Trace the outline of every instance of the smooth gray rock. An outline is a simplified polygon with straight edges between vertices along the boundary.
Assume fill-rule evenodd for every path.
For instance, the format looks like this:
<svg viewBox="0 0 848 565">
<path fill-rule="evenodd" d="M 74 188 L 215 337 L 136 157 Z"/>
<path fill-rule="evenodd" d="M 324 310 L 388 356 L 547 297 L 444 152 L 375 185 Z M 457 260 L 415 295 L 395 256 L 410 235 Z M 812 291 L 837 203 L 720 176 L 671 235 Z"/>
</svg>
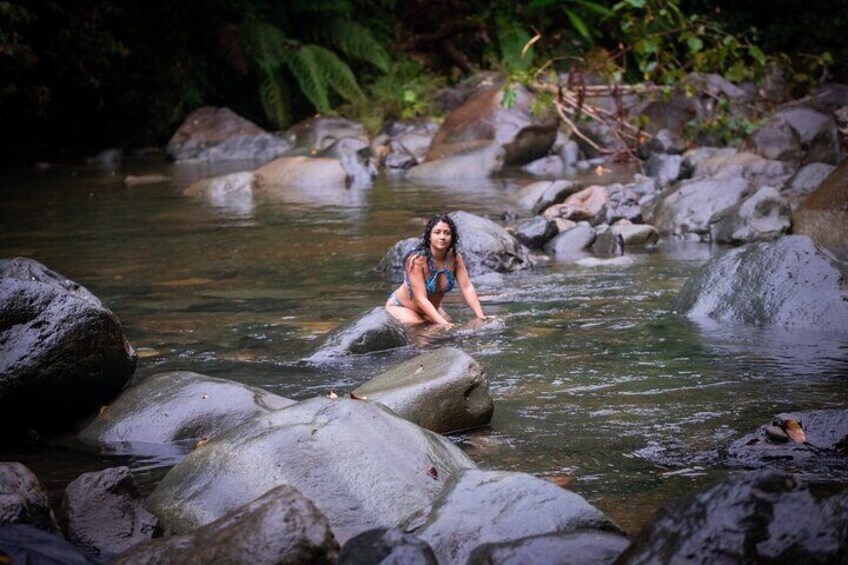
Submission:
<svg viewBox="0 0 848 565">
<path fill-rule="evenodd" d="M 487 543 L 504 543 L 539 534 L 570 532 L 583 529 L 599 530 L 620 533 L 618 527 L 580 496 L 548 482 L 525 473 L 472 470 L 456 475 L 433 503 L 429 512 L 422 512 L 407 518 L 402 528 L 430 543 L 440 563 L 465 563 L 476 548 Z"/>
<path fill-rule="evenodd" d="M 523 187 L 517 192 L 511 196 L 512 200 L 519 206 L 538 214 L 542 212 L 553 204 L 561 202 L 568 196 L 578 191 L 582 188 L 582 184 L 577 182 L 565 180 L 558 180 L 554 181 L 541 181 L 532 183 Z"/>
<path fill-rule="evenodd" d="M 0 462 L 0 526 L 10 524 L 26 524 L 51 533 L 59 534 L 60 530 L 52 510 L 44 487 L 30 469 L 18 462 Z"/>
<path fill-rule="evenodd" d="M 78 439 L 90 444 L 111 445 L 123 452 L 144 453 L 149 444 L 163 444 L 180 441 L 214 437 L 256 415 L 290 406 L 294 401 L 238 382 L 215 378 L 188 371 L 175 371 L 150 375 L 124 391 L 110 406 L 108 410 L 96 418 L 78 434 Z"/>
<path fill-rule="evenodd" d="M 350 323 L 334 330 L 326 337 L 322 345 L 306 361 L 318 363 L 349 355 L 355 355 L 371 353 L 410 345 L 411 341 L 403 324 L 387 313 L 384 307 L 375 307 Z"/>
<path fill-rule="evenodd" d="M 426 353 L 409 360 L 375 377 L 353 391 L 354 395 L 378 402 L 388 407 L 399 416 L 433 432 L 443 433 L 476 427 L 488 424 L 494 411 L 494 405 L 482 367 L 468 354 L 456 348 L 449 347 Z"/>
<path fill-rule="evenodd" d="M 811 163 L 800 168 L 791 178 L 780 194 L 789 202 L 792 209 L 796 210 L 799 206 L 837 167 L 824 163 Z"/>
<path fill-rule="evenodd" d="M 586 222 L 580 222 L 574 227 L 562 232 L 548 242 L 545 246 L 545 250 L 558 258 L 563 259 L 574 258 L 584 256 L 594 241 L 595 239 L 595 230 Z"/>
<path fill-rule="evenodd" d="M 840 160 L 839 137 L 835 123 L 832 116 L 804 106 L 799 106 L 778 111 L 776 117 L 785 121 L 798 133 L 804 152 L 804 162 L 822 162 L 837 165 Z"/>
<path fill-rule="evenodd" d="M 640 148 L 641 155 L 653 155 L 657 154 L 676 155 L 683 153 L 686 148 L 686 142 L 681 136 L 674 132 L 667 129 L 660 129 L 644 144 Z"/>
<path fill-rule="evenodd" d="M 499 225 L 489 219 L 473 214 L 462 211 L 456 211 L 449 214 L 456 225 L 459 236 L 458 247 L 468 271 L 472 275 L 481 274 L 489 272 L 511 272 L 530 268 L 530 261 L 526 251 L 521 245 L 516 238 Z"/>
<path fill-rule="evenodd" d="M 736 178 L 744 178 L 754 190 L 764 186 L 771 186 L 781 189 L 795 171 L 795 165 L 782 161 L 770 160 L 749 152 L 737 152 L 733 148 L 721 149 L 707 148 L 702 153 L 687 152 L 685 160 L 692 168 L 692 179 L 703 177 L 718 181 L 726 181 Z"/>
<path fill-rule="evenodd" d="M 290 484 L 312 501 L 327 516 L 340 543 L 368 529 L 397 526 L 403 517 L 429 504 L 438 494 L 449 479 L 461 470 L 475 467 L 473 462 L 446 438 L 423 429 L 395 415 L 378 403 L 363 400 L 314 398 L 255 418 L 212 440 L 183 459 L 167 474 L 147 500 L 147 508 L 159 517 L 161 526 L 168 532 L 184 533 L 215 520 L 277 486 Z"/>
<path fill-rule="evenodd" d="M 312 502 L 291 486 L 283 485 L 270 490 L 255 500 L 224 515 L 211 523 L 185 534 L 156 539 L 138 544 L 117 558 L 116 565 L 164 565 L 168 564 L 203 565 L 213 563 L 248 563 L 252 565 L 303 564 L 335 564 L 339 547 L 327 519 Z"/>
<path fill-rule="evenodd" d="M 616 184 L 608 187 L 609 200 L 606 207 L 606 213 L 605 220 L 608 225 L 623 219 L 635 223 L 643 223 L 642 211 L 639 204 L 639 197 L 637 193 L 628 187 Z"/>
<path fill-rule="evenodd" d="M 844 563 L 848 546 L 848 496 L 842 493 L 823 503 L 816 502 L 806 487 L 791 475 L 773 470 L 735 475 L 705 490 L 683 498 L 661 508 L 635 538 L 632 544 L 616 562 L 625 565 L 664 563 Z"/>
<path fill-rule="evenodd" d="M 429 545 L 425 542 L 412 535 L 407 534 L 396 528 L 380 528 L 364 532 L 348 540 L 342 548 L 339 556 L 338 565 L 355 565 L 370 564 L 393 565 L 437 565 L 436 557 Z"/>
<path fill-rule="evenodd" d="M 622 236 L 618 233 L 614 231 L 608 225 L 604 224 L 599 226 L 595 227 L 595 232 L 596 236 L 590 248 L 593 254 L 597 256 L 610 257 L 620 256 L 624 254 L 624 241 Z"/>
<path fill-rule="evenodd" d="M 75 545 L 94 555 L 106 558 L 116 555 L 143 541 L 152 539 L 159 521 L 141 506 L 141 498 L 135 481 L 128 467 L 118 467 L 83 474 L 68 485 L 64 493 L 60 514 L 60 518 L 66 538 Z"/>
<path fill-rule="evenodd" d="M 522 166 L 521 170 L 532 175 L 541 176 L 561 176 L 564 166 L 562 159 L 557 155 L 549 155 L 542 157 Z"/>
<path fill-rule="evenodd" d="M 844 262 L 848 262 L 848 160 L 845 160 L 811 193 L 798 208 L 793 219 L 793 233 L 807 235 L 811 237 L 820 245 L 826 248 Z"/>
<path fill-rule="evenodd" d="M 682 175 L 684 158 L 680 155 L 670 155 L 659 153 L 654 153 L 649 158 L 646 164 L 646 174 L 651 177 L 656 178 L 659 183 L 663 185 L 667 185 L 679 179 Z"/>
<path fill-rule="evenodd" d="M 117 316 L 105 307 L 85 289 L 32 260 L 19 258 L 0 261 L 0 427 L 6 431 L 7 439 L 13 431 L 31 427 L 61 427 L 108 402 L 127 383 L 135 369 L 137 355 L 126 339 Z"/>
<path fill-rule="evenodd" d="M 487 178 L 498 172 L 503 168 L 505 152 L 504 148 L 496 143 L 493 142 L 470 148 L 463 152 L 444 157 L 437 160 L 427 161 L 409 169 L 406 174 L 406 178 L 411 181 L 428 182 L 437 182 L 437 183 L 467 179 L 474 179 Z"/>
<path fill-rule="evenodd" d="M 514 565 L 540 563 L 548 565 L 612 565 L 616 559 L 631 543 L 626 537 L 612 533 L 594 530 L 580 530 L 571 532 L 533 536 L 507 543 L 488 543 L 477 548 L 471 555 L 467 565 Z"/>
<path fill-rule="evenodd" d="M 710 219 L 717 213 L 738 203 L 749 193 L 750 187 L 747 181 L 739 177 L 724 180 L 710 179 L 694 179 L 682 182 L 677 188 L 660 200 L 654 212 L 654 224 L 660 234 L 690 239 L 708 240 L 710 236 Z"/>
<path fill-rule="evenodd" d="M 284 137 L 294 150 L 303 154 L 322 151 L 329 147 L 339 140 L 347 138 L 358 138 L 366 141 L 365 129 L 362 124 L 340 117 L 314 116 L 292 126 L 286 131 Z"/>
<path fill-rule="evenodd" d="M 544 218 L 540 216 L 536 216 L 521 223 L 516 227 L 516 238 L 523 244 L 529 248 L 534 249 L 541 249 L 551 239 L 559 233 L 557 226 L 555 221 Z"/>
<path fill-rule="evenodd" d="M 806 328 L 810 330 L 848 332 L 848 289 L 846 285 L 846 274 L 834 260 L 820 251 L 808 236 L 786 236 L 775 241 L 750 244 L 713 259 L 700 268 L 685 284 L 678 297 L 678 312 L 694 319 L 711 318 L 717 321 L 789 328 Z"/>
<path fill-rule="evenodd" d="M 246 215 L 252 213 L 254 206 L 254 176 L 252 172 L 238 172 L 230 174 L 200 180 L 191 184 L 183 191 L 184 195 L 200 198 L 213 206 L 242 213 Z"/>
<path fill-rule="evenodd" d="M 387 253 L 377 265 L 376 270 L 387 274 L 394 280 L 400 280 L 403 278 L 404 264 L 404 258 L 417 246 L 421 243 L 421 237 L 412 237 L 400 241 L 393 245 Z"/>
<path fill-rule="evenodd" d="M 736 205 L 721 212 L 711 220 L 711 239 L 720 243 L 729 243 L 736 244 L 775 239 L 787 233 L 791 225 L 791 209 L 789 204 L 775 188 L 765 186 L 761 188 L 755 193 Z"/>
<path fill-rule="evenodd" d="M 635 245 L 656 244 L 659 239 L 659 235 L 656 229 L 652 226 L 645 224 L 617 224 L 611 226 L 612 232 L 621 236 L 625 249 L 629 246 Z"/>
<path fill-rule="evenodd" d="M 346 172 L 349 184 L 354 187 L 370 187 L 374 178 L 377 174 L 377 168 L 371 157 L 370 145 L 360 138 L 345 137 L 336 141 L 331 145 L 316 154 L 316 157 L 338 159 Z"/>
<path fill-rule="evenodd" d="M 750 151 L 767 159 L 786 161 L 799 161 L 804 155 L 799 134 L 787 121 L 778 118 L 770 121 L 760 127 L 749 136 L 745 143 L 745 148 Z"/>
</svg>

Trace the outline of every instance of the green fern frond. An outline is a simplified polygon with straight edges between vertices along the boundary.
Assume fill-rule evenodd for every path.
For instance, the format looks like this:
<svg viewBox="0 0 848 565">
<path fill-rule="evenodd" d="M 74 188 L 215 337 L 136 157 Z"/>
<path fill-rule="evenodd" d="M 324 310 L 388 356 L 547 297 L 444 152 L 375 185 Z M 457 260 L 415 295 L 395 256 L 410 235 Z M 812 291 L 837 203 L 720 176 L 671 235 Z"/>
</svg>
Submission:
<svg viewBox="0 0 848 565">
<path fill-rule="evenodd" d="M 289 58 L 293 42 L 280 28 L 264 21 L 261 21 L 249 14 L 243 22 L 241 30 L 242 41 L 249 56 L 264 73 L 272 73 L 278 70 L 283 63 Z"/>
<path fill-rule="evenodd" d="M 340 95 L 344 98 L 350 101 L 354 101 L 363 98 L 363 94 L 350 67 L 333 52 L 317 45 L 312 45 L 307 47 L 312 51 L 319 70 L 322 74 L 325 84 L 332 88 Z"/>
<path fill-rule="evenodd" d="M 262 73 L 259 88 L 261 102 L 267 117 L 279 127 L 283 127 L 288 123 L 290 116 L 290 96 L 287 84 L 279 72 L 275 73 Z"/>
<path fill-rule="evenodd" d="M 324 39 L 344 54 L 353 59 L 370 63 L 383 72 L 388 72 L 390 61 L 388 54 L 365 27 L 349 19 L 337 19 L 322 28 L 324 32 Z"/>
<path fill-rule="evenodd" d="M 295 51 L 287 62 L 288 68 L 297 81 L 302 92 L 319 112 L 328 112 L 330 108 L 327 85 L 325 75 L 322 71 L 316 58 L 314 46 L 303 46 Z"/>
</svg>

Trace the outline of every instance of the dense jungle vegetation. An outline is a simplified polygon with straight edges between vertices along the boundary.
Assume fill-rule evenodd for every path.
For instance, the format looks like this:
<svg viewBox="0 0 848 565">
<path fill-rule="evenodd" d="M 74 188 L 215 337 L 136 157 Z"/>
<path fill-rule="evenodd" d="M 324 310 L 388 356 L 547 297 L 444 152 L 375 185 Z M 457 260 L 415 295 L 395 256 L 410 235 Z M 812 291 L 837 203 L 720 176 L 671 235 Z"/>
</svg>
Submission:
<svg viewBox="0 0 848 565">
<path fill-rule="evenodd" d="M 795 96 L 822 82 L 848 79 L 848 5 L 842 0 L 821 0 L 815 4 L 785 0 L 763 3 L 752 0 L 404 0 L 183 0 L 179 2 L 104 0 L 0 0 L 0 119 L 4 161 L 39 155 L 49 158 L 71 157 L 109 147 L 129 148 L 164 144 L 190 110 L 203 105 L 225 106 L 269 129 L 279 129 L 317 112 L 338 112 L 376 128 L 385 120 L 438 114 L 432 94 L 483 70 L 496 71 L 517 82 L 554 84 L 562 74 L 612 83 L 674 84 L 691 71 L 716 72 L 735 82 L 756 80 L 778 65 Z"/>
</svg>

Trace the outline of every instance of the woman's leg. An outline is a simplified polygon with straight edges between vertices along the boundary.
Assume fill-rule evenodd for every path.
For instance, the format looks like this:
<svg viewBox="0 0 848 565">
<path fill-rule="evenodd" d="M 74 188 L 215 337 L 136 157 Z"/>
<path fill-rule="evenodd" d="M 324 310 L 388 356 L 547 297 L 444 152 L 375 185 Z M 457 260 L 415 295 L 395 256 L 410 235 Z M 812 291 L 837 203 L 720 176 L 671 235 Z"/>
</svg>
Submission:
<svg viewBox="0 0 848 565">
<path fill-rule="evenodd" d="M 414 311 L 403 306 L 394 305 L 392 298 L 389 298 L 386 303 L 385 307 L 388 313 L 401 322 L 408 325 L 417 325 L 425 322 L 424 318 Z"/>
</svg>

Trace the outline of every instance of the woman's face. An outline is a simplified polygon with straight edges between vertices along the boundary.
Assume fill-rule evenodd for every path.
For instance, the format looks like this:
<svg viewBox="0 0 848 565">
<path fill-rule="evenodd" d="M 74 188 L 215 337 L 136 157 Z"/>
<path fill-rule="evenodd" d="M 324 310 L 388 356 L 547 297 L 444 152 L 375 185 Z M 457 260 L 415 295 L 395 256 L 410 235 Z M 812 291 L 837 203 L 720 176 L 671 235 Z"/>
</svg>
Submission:
<svg viewBox="0 0 848 565">
<path fill-rule="evenodd" d="M 430 234 L 430 243 L 432 248 L 436 250 L 447 250 L 451 244 L 452 238 L 452 233 L 448 224 L 440 220 L 433 228 Z"/>
</svg>

